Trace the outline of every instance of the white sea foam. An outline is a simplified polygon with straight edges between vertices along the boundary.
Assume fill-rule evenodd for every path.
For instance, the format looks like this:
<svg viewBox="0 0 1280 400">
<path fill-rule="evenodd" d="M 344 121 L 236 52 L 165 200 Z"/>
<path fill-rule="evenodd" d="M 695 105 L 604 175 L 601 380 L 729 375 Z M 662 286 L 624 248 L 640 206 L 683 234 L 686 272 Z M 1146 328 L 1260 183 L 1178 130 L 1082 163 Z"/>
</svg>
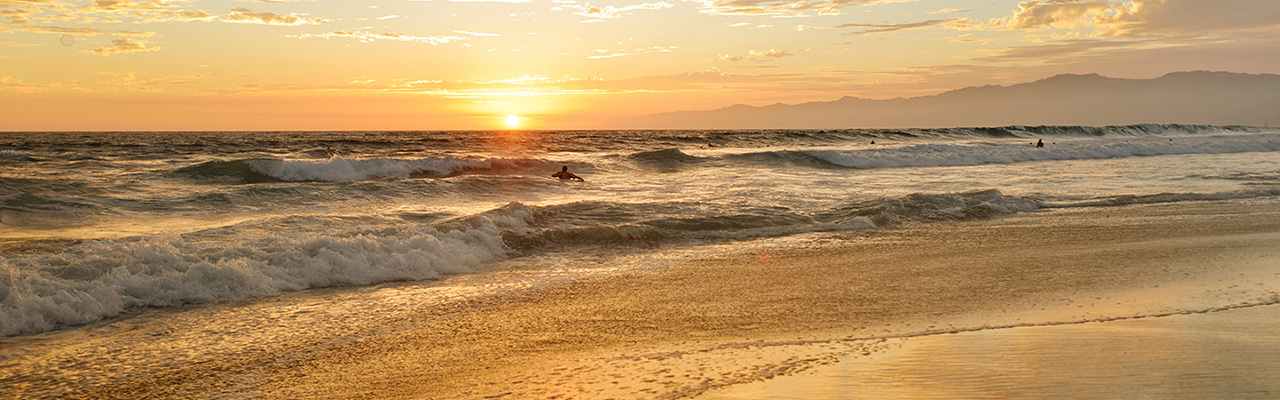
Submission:
<svg viewBox="0 0 1280 400">
<path fill-rule="evenodd" d="M 1114 196 L 1084 200 L 1045 202 L 1041 206 L 1052 208 L 1092 207 L 1100 207 L 1136 204 L 1174 203 L 1179 202 L 1248 199 L 1263 197 L 1280 196 L 1280 189 L 1261 189 L 1259 190 L 1244 190 L 1224 192 L 1204 193 L 1165 193 L 1135 196 L 1134 195 Z"/>
<path fill-rule="evenodd" d="M 31 153 L 20 151 L 0 150 L 0 158 L 13 158 L 29 156 L 31 155 Z"/>
<path fill-rule="evenodd" d="M 961 166 L 1041 161 L 1108 159 L 1142 156 L 1193 154 L 1219 154 L 1266 151 L 1280 151 L 1280 135 L 1258 135 L 1161 138 L 1075 140 L 1040 148 L 1024 145 L 925 144 L 877 149 L 842 150 L 817 150 L 803 151 L 808 155 L 838 166 L 863 169 L 907 167 Z"/>
<path fill-rule="evenodd" d="M 467 171 L 490 171 L 519 170 L 525 166 L 541 164 L 535 160 L 489 158 L 485 159 L 456 158 L 452 157 L 406 159 L 384 158 L 361 159 L 355 158 L 333 157 L 324 161 L 304 160 L 248 160 L 247 162 L 254 171 L 285 181 L 329 181 L 362 180 L 383 177 L 407 178 L 419 174 L 427 174 L 435 176 L 448 176 Z"/>
<path fill-rule="evenodd" d="M 239 241 L 202 241 L 173 236 L 86 242 L 56 254 L 10 257 L 0 261 L 0 336 L 40 332 L 66 325 L 87 323 L 140 307 L 165 307 L 270 295 L 309 288 L 368 284 L 399 280 L 422 280 L 471 271 L 481 263 L 507 255 L 499 230 L 506 224 L 521 224 L 530 217 L 527 210 L 514 209 L 491 218 L 483 215 L 469 218 L 467 223 L 450 228 L 421 228 L 388 235 L 360 234 L 345 236 L 300 233 L 271 235 Z"/>
</svg>

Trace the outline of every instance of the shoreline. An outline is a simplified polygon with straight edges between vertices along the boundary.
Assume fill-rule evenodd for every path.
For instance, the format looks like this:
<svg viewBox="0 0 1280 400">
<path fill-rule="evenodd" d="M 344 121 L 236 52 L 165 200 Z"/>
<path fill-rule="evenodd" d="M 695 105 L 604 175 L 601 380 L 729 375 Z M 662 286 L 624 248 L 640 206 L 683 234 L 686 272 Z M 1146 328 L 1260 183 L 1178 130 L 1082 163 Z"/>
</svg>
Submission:
<svg viewBox="0 0 1280 400">
<path fill-rule="evenodd" d="M 209 362 L 142 368 L 105 379 L 90 390 L 61 395 L 70 398 L 154 398 L 238 396 L 270 398 L 685 398 L 713 390 L 881 353 L 889 336 L 971 330 L 982 327 L 1122 318 L 1277 300 L 1280 281 L 1272 270 L 1280 255 L 1280 199 L 1258 199 L 1045 210 L 987 220 L 913 225 L 888 230 L 816 234 L 710 247 L 712 252 L 657 269 L 639 270 L 443 304 L 416 305 L 412 289 L 390 294 L 359 312 L 349 312 L 320 331 L 301 333 L 274 348 L 230 341 L 227 354 Z M 272 313 L 272 305 L 341 308 L 372 300 L 367 294 L 401 291 L 393 285 L 331 293 L 331 297 L 271 299 L 216 310 L 230 320 L 240 313 Z M 20 375 L 56 387 L 86 377 L 81 369 L 121 362 L 111 351 L 97 350 L 63 370 L 45 371 L 36 362 L 1 367 L 40 375 Z M 146 337 L 129 343 L 105 336 L 103 346 L 124 346 L 122 353 L 152 345 Z M 348 317 L 377 325 L 360 335 L 344 336 Z M 168 330 L 159 338 L 181 344 L 202 333 Z M 281 329 L 300 328 L 305 319 L 279 318 Z M 218 327 L 212 336 L 232 335 L 236 329 Z M 413 312 L 376 312 L 397 306 Z M 261 326 L 242 326 L 242 333 L 260 330 Z"/>
<path fill-rule="evenodd" d="M 835 400 L 891 398 L 910 399 L 988 398 L 996 399 L 1045 398 L 1101 399 L 1124 397 L 1193 399 L 1214 398 L 1273 398 L 1280 390 L 1280 384 L 1271 379 L 1280 371 L 1280 346 L 1280 305 L 1276 303 L 1078 323 L 1007 327 L 900 338 L 876 354 L 845 359 L 775 379 L 712 389 L 695 398 L 708 400 L 821 398 Z"/>
<path fill-rule="evenodd" d="M 1275 244 L 1280 242 L 1280 216 L 1273 200 L 1168 204 L 1117 208 L 1060 210 L 939 226 L 910 226 L 895 230 L 826 235 L 835 245 L 777 251 L 766 260 L 746 253 L 693 261 L 655 270 L 578 282 L 458 317 L 456 323 L 436 325 L 445 330 L 459 329 L 460 335 L 439 335 L 419 330 L 320 358 L 304 374 L 324 379 L 283 379 L 267 388 L 267 396 L 280 396 L 483 397 L 507 393 L 516 397 L 686 397 L 714 388 L 787 373 L 821 361 L 833 362 L 843 354 L 873 352 L 876 344 L 857 341 L 831 343 L 833 339 L 993 324 L 1053 316 L 1098 318 L 1078 311 L 1077 303 L 1107 292 L 1156 289 L 1177 282 L 1200 282 L 1192 277 L 1232 275 L 1242 261 L 1264 256 L 1276 260 Z M 441 361 L 436 350 L 385 351 L 452 345 L 477 342 L 482 346 L 459 346 L 470 358 L 462 365 L 424 365 L 419 358 Z M 1121 315 L 1162 310 L 1137 299 L 1104 298 L 1122 303 L 1105 311 Z M 1240 295 L 1208 293 L 1199 301 L 1232 304 L 1270 294 L 1259 292 Z M 1044 247 L 1028 248 L 1020 242 L 1038 236 Z M 1204 265 L 1222 266 L 1233 272 L 1206 273 Z M 981 256 L 995 250 L 1006 265 Z"/>
</svg>

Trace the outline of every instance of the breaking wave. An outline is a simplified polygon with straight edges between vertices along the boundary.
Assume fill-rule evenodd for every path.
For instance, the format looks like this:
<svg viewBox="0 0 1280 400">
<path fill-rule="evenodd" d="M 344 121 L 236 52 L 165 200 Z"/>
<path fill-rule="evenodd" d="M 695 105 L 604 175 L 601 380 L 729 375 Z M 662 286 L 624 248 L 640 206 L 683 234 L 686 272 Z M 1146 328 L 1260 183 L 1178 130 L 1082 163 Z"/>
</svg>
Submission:
<svg viewBox="0 0 1280 400">
<path fill-rule="evenodd" d="M 422 177 L 439 178 L 467 174 L 517 174 L 536 169 L 549 169 L 552 164 L 547 161 L 531 159 L 475 158 L 458 158 L 452 157 L 407 159 L 385 158 L 360 159 L 356 158 L 334 157 L 324 160 L 247 159 L 228 161 L 210 161 L 182 168 L 176 171 L 180 175 L 199 178 L 230 181 L 238 183 L 332 181 L 364 180 L 390 177 L 399 178 Z"/>
<path fill-rule="evenodd" d="M 472 226 L 458 229 L 414 228 L 393 232 L 334 235 L 307 233 L 282 233 L 246 240 L 203 240 L 175 235 L 86 242 L 56 253 L 0 259 L 0 336 L 41 332 L 67 325 L 87 323 L 141 307 L 168 307 L 278 294 L 311 288 L 373 284 L 384 281 L 435 279 L 447 275 L 468 272 L 484 261 L 500 258 L 507 254 L 499 233 L 503 223 L 520 223 L 514 217 L 500 221 L 478 218 Z"/>
</svg>

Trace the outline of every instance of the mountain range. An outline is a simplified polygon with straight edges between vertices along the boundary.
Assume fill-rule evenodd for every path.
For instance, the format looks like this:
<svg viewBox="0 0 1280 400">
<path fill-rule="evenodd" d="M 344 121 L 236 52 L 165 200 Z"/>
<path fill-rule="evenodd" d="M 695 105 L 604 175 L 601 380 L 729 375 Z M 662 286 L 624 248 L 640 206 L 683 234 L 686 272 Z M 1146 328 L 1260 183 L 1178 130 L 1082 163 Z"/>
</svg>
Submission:
<svg viewBox="0 0 1280 400">
<path fill-rule="evenodd" d="M 1105 77 L 1097 74 L 1063 74 L 1032 82 L 1005 86 L 992 85 L 959 89 L 929 96 L 880 100 L 846 97 L 833 101 L 761 106 L 738 105 L 711 111 L 684 111 L 651 115 L 629 121 L 630 128 L 670 129 L 857 128 L 908 128 L 1027 125 L 1122 125 L 1146 123 L 1171 123 L 1262 126 L 1280 122 L 1280 75 L 1195 71 L 1170 73 L 1153 79 L 1126 79 Z"/>
</svg>

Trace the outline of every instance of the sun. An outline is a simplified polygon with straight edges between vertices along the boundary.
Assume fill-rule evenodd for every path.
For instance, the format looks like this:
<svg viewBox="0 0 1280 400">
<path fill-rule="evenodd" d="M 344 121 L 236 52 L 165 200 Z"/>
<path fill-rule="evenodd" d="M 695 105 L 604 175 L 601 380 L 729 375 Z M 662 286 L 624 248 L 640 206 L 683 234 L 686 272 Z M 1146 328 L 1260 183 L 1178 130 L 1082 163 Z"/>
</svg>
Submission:
<svg viewBox="0 0 1280 400">
<path fill-rule="evenodd" d="M 512 128 L 516 127 L 520 124 L 520 120 L 518 116 L 514 115 L 510 115 L 506 117 L 505 122 L 508 127 Z"/>
</svg>

